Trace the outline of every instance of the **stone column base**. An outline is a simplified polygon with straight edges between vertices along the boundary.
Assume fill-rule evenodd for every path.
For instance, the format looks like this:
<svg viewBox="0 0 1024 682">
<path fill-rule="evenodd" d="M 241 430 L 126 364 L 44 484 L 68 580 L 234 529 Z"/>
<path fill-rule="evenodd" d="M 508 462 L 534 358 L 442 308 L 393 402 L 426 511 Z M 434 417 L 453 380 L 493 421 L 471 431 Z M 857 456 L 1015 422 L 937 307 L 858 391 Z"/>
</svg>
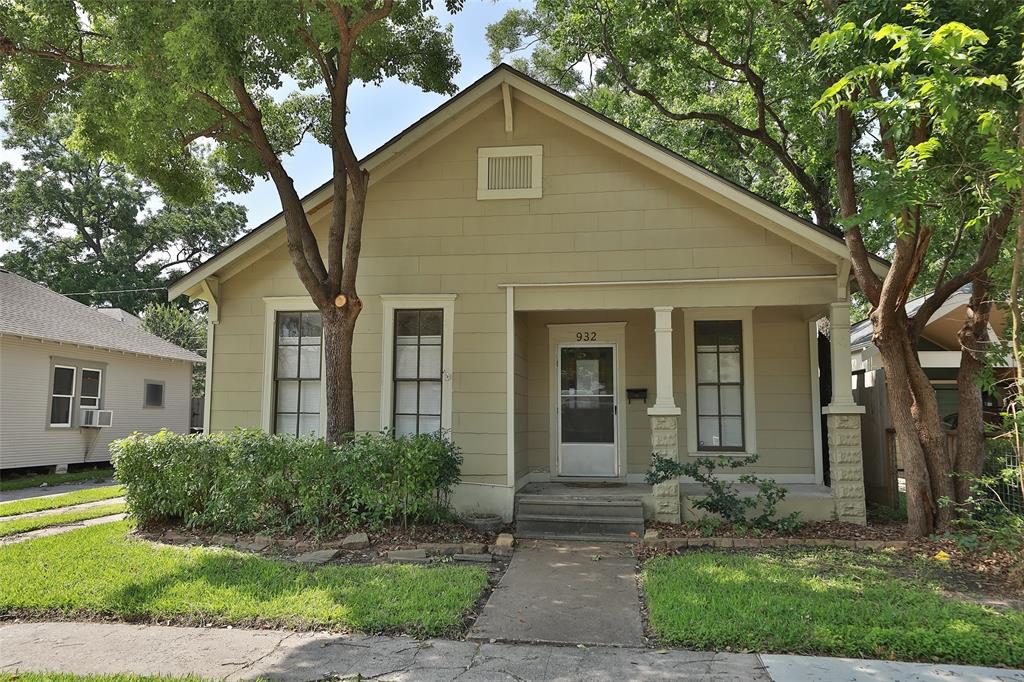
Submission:
<svg viewBox="0 0 1024 682">
<path fill-rule="evenodd" d="M 847 413 L 829 409 L 827 420 L 831 487 L 836 516 L 839 521 L 862 525 L 866 525 L 866 511 L 863 475 L 863 455 L 861 446 L 860 413 Z"/>
<path fill-rule="evenodd" d="M 654 453 L 673 459 L 677 459 L 679 450 L 678 443 L 678 417 L 662 415 L 652 416 L 650 417 L 651 425 L 651 435 L 652 449 Z M 654 486 L 655 510 L 656 521 L 668 523 L 682 523 L 682 511 L 679 480 L 675 479 Z"/>
</svg>

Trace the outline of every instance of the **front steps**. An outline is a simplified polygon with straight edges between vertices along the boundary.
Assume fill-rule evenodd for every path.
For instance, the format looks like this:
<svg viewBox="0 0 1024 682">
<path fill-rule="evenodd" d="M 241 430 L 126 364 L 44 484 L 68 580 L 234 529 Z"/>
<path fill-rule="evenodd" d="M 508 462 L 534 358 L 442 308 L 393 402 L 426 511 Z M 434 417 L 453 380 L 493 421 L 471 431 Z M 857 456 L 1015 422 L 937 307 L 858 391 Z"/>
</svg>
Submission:
<svg viewBox="0 0 1024 682">
<path fill-rule="evenodd" d="M 589 495 L 582 496 L 532 494 L 516 495 L 516 535 L 521 538 L 629 542 L 640 541 L 644 532 L 644 519 L 642 502 L 639 497 Z"/>
</svg>

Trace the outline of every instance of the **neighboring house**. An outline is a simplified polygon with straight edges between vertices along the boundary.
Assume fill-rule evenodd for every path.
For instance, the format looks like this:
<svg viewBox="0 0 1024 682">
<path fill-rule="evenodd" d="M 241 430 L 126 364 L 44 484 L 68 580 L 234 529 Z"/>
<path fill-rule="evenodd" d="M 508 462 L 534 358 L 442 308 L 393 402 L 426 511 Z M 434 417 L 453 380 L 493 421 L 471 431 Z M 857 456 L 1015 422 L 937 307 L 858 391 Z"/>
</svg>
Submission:
<svg viewBox="0 0 1024 682">
<path fill-rule="evenodd" d="M 192 364 L 205 361 L 199 356 L 140 329 L 135 323 L 84 305 L 12 273 L 0 269 L 0 469 L 48 466 L 63 469 L 74 463 L 109 461 L 108 443 L 136 431 L 155 432 L 163 428 L 185 433 L 189 430 Z"/>
<path fill-rule="evenodd" d="M 850 327 L 851 360 L 855 400 L 866 408 L 861 425 L 865 473 L 865 487 L 868 501 L 889 505 L 895 505 L 901 464 L 896 456 L 894 434 L 890 417 L 884 370 L 879 349 L 872 343 L 873 325 L 869 318 Z M 957 380 L 961 357 L 958 333 L 964 321 L 971 293 L 970 284 L 954 292 L 932 316 L 923 328 L 917 347 L 919 360 L 936 393 L 940 417 L 951 435 L 957 426 L 959 394 Z M 995 306 L 990 314 L 989 339 L 993 346 L 999 346 L 1005 323 L 1003 311 Z M 1001 404 L 997 396 L 983 394 L 984 410 L 997 420 Z M 912 319 L 928 297 L 923 296 L 907 302 L 905 308 Z"/>
<path fill-rule="evenodd" d="M 680 520 L 693 487 L 665 484 L 653 491 L 642 483 L 653 451 L 679 457 L 760 455 L 754 470 L 790 488 L 786 504 L 810 517 L 865 521 L 859 449 L 859 412 L 847 381 L 837 386 L 827 420 L 843 444 L 831 456 L 846 473 L 831 489 L 823 485 L 815 319 L 827 315 L 841 335 L 825 362 L 848 371 L 850 258 L 843 241 L 502 64 L 363 160 L 371 181 L 357 286 L 364 308 L 358 320 L 353 354 L 357 430 L 450 431 L 466 457 L 455 507 L 519 515 L 555 533 L 558 519 L 615 516 Z M 171 285 L 170 299 L 183 294 L 210 302 L 206 424 L 214 431 L 241 426 L 292 434 L 322 433 L 325 421 L 320 318 L 290 263 L 280 214 Z M 304 198 L 313 228 L 323 241 L 331 212 L 329 184 Z"/>
</svg>

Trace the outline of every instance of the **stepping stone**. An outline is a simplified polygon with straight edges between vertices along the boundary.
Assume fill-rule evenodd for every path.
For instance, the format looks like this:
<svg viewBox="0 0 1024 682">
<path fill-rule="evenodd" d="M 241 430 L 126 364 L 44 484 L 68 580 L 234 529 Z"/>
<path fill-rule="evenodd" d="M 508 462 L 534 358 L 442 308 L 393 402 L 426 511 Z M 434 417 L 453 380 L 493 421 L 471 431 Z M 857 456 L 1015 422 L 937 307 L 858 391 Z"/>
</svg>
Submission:
<svg viewBox="0 0 1024 682">
<path fill-rule="evenodd" d="M 234 537 L 229 535 L 220 534 L 212 536 L 211 540 L 212 544 L 224 547 L 230 547 L 234 545 Z"/>
<path fill-rule="evenodd" d="M 350 534 L 341 541 L 341 548 L 351 550 L 367 548 L 370 544 L 368 536 L 365 532 L 360 532 L 358 533 Z"/>
<path fill-rule="evenodd" d="M 461 551 L 465 554 L 484 554 L 486 551 L 486 545 L 477 543 L 473 543 L 469 544 L 464 544 Z"/>
<path fill-rule="evenodd" d="M 424 550 L 428 556 L 451 556 L 462 552 L 462 545 L 458 544 L 440 543 L 425 543 L 419 546 Z"/>
<path fill-rule="evenodd" d="M 251 542 L 242 542 L 235 546 L 238 548 L 245 551 L 257 553 L 261 552 L 269 546 L 270 542 L 262 541 L 257 539 Z"/>
<path fill-rule="evenodd" d="M 318 565 L 326 563 L 334 558 L 337 554 L 339 550 L 333 549 L 320 550 L 307 552 L 294 557 L 294 562 Z"/>
<path fill-rule="evenodd" d="M 453 558 L 456 561 L 469 562 L 488 563 L 492 561 L 492 557 L 490 554 L 482 553 L 474 554 L 464 553 L 462 554 L 455 554 Z"/>
<path fill-rule="evenodd" d="M 394 550 L 386 552 L 388 561 L 395 563 L 429 563 L 425 550 L 421 549 Z"/>
</svg>

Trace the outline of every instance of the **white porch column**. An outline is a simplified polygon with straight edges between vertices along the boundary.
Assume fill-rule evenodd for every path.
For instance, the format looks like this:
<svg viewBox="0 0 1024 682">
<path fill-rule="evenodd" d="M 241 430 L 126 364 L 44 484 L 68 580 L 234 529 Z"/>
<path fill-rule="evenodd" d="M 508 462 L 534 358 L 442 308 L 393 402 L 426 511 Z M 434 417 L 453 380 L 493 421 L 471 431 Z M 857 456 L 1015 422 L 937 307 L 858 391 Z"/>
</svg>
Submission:
<svg viewBox="0 0 1024 682">
<path fill-rule="evenodd" d="M 656 398 L 654 404 L 648 411 L 651 423 L 651 439 L 653 452 L 674 459 L 679 457 L 678 417 L 681 413 L 674 400 L 673 383 L 672 340 L 672 306 L 659 306 L 654 308 L 655 320 Z M 656 485 L 654 490 L 657 520 L 672 523 L 681 523 L 681 505 L 679 480 L 673 480 Z"/>
<path fill-rule="evenodd" d="M 827 416 L 829 457 L 831 486 L 836 515 L 839 520 L 862 525 L 866 524 L 866 510 L 863 477 L 863 454 L 861 444 L 861 416 L 866 410 L 855 403 L 852 393 L 852 374 L 850 344 L 849 302 L 835 302 L 830 305 L 829 315 L 832 381 L 832 398 L 830 404 L 822 410 Z"/>
</svg>

